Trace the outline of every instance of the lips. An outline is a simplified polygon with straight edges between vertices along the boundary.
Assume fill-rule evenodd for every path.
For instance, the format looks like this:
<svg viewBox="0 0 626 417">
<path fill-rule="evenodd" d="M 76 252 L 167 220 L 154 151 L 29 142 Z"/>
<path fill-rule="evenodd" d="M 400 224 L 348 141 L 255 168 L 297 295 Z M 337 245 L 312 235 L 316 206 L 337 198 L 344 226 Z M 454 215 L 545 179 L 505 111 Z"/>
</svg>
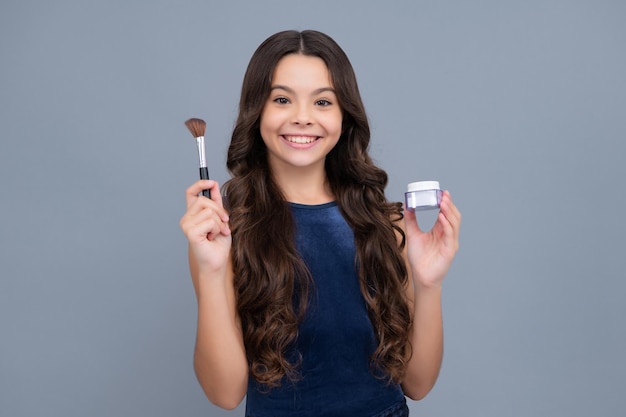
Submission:
<svg viewBox="0 0 626 417">
<path fill-rule="evenodd" d="M 311 136 L 291 135 L 283 135 L 283 138 L 287 141 L 291 143 L 298 144 L 309 144 L 319 139 L 319 137 L 317 136 Z"/>
</svg>

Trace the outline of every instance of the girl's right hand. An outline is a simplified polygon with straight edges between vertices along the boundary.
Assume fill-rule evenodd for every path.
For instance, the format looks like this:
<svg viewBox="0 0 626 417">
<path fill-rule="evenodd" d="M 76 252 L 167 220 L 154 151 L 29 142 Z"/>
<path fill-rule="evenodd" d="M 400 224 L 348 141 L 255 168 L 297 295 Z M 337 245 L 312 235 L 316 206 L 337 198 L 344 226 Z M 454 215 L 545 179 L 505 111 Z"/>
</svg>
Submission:
<svg viewBox="0 0 626 417">
<path fill-rule="evenodd" d="M 189 187 L 186 191 L 186 202 L 187 210 L 180 221 L 180 226 L 189 241 L 189 248 L 193 255 L 200 271 L 211 272 L 223 271 L 227 265 L 232 241 L 230 229 L 228 223 L 229 217 L 223 205 L 218 182 L 211 180 L 200 180 Z M 211 199 L 204 197 L 199 193 L 208 188 L 211 192 Z"/>
</svg>

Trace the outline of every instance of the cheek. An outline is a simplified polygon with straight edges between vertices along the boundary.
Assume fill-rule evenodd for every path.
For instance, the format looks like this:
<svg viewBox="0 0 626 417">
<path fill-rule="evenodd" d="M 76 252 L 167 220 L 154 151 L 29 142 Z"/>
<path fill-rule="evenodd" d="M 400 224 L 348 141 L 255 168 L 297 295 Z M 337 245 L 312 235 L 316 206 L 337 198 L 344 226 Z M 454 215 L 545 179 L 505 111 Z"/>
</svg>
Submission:
<svg viewBox="0 0 626 417">
<path fill-rule="evenodd" d="M 280 127 L 281 123 L 278 117 L 270 112 L 262 114 L 260 120 L 259 125 L 261 133 L 268 132 L 268 133 L 276 130 Z"/>
<path fill-rule="evenodd" d="M 263 139 L 265 140 L 265 139 L 271 130 L 271 120 L 266 117 L 262 116 L 259 123 L 259 127 L 260 133 Z"/>
<path fill-rule="evenodd" d="M 328 118 L 327 122 L 327 126 L 330 132 L 331 130 L 333 134 L 334 134 L 338 136 L 342 133 L 343 123 L 343 118 L 341 114 L 339 113 L 340 114 L 335 114 Z"/>
</svg>

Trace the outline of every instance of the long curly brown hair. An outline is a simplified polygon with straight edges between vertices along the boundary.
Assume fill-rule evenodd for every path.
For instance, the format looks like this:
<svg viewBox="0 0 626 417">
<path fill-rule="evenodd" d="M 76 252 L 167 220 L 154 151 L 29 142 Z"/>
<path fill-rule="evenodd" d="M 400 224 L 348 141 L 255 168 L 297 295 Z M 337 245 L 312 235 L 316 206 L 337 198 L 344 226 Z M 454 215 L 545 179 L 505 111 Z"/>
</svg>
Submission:
<svg viewBox="0 0 626 417">
<path fill-rule="evenodd" d="M 383 371 L 390 381 L 398 383 L 402 380 L 411 352 L 408 336 L 411 320 L 406 294 L 407 270 L 402 255 L 405 239 L 404 233 L 395 223 L 403 218 L 401 203 L 388 202 L 384 193 L 388 178 L 386 173 L 375 165 L 368 153 L 370 130 L 353 69 L 344 51 L 328 36 L 320 32 L 308 31 L 284 31 L 271 36 L 261 44 L 252 56 L 243 81 L 238 117 L 228 151 L 227 166 L 233 177 L 223 187 L 227 198 L 233 241 L 232 254 L 238 309 L 241 319 L 246 350 L 252 377 L 267 387 L 279 386 L 281 378 L 297 379 L 299 359 L 285 357 L 298 335 L 298 324 L 306 311 L 309 290 L 313 284 L 310 274 L 294 245 L 294 225 L 291 211 L 270 171 L 266 149 L 260 134 L 260 117 L 269 94 L 274 69 L 281 58 L 289 54 L 302 54 L 321 58 L 327 65 L 339 104 L 343 112 L 342 133 L 338 143 L 326 158 L 325 165 L 327 178 L 340 210 L 354 232 L 357 254 L 355 262 L 361 289 L 377 339 L 378 345 L 371 359 L 373 368 Z"/>
</svg>

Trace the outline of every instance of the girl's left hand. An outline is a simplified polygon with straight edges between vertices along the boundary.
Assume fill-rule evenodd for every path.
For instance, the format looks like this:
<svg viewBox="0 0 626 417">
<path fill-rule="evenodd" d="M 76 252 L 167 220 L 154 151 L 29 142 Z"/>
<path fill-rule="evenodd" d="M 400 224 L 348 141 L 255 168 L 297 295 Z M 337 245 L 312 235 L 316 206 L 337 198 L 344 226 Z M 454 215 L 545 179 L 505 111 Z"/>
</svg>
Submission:
<svg viewBox="0 0 626 417">
<path fill-rule="evenodd" d="M 412 272 L 413 279 L 416 286 L 428 287 L 440 285 L 449 269 L 459 245 L 459 232 L 461 221 L 461 214 L 453 203 L 449 191 L 444 191 L 441 199 L 440 210 L 437 221 L 428 233 L 421 230 L 416 220 L 415 213 L 405 210 L 405 227 L 407 238 L 407 253 Z"/>
</svg>

